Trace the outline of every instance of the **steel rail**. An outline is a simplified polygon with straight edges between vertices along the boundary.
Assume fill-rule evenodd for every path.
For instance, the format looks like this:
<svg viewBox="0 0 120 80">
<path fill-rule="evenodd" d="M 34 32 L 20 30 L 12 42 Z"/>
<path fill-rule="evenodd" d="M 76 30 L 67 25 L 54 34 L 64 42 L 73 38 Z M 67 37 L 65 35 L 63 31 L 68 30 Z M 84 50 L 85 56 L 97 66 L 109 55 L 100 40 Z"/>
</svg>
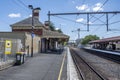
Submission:
<svg viewBox="0 0 120 80">
<path fill-rule="evenodd" d="M 90 69 L 91 70 L 102 80 L 109 80 L 97 71 L 93 68 L 95 67 L 93 67 L 88 63 L 79 55 L 78 54 L 77 52 L 72 49 L 71 48 L 72 53 L 74 53 L 76 54 L 72 56 L 76 56 L 75 55 L 78 57 L 87 65 Z M 76 62 L 75 64 L 77 64 Z M 83 80 L 84 80 L 84 79 L 83 78 Z"/>
<path fill-rule="evenodd" d="M 77 69 L 78 75 L 79 73 L 79 78 L 82 78 L 80 79 L 85 80 L 85 78 L 78 64 L 76 63 L 78 63 L 75 56 L 72 55 L 73 60 L 75 65 Z M 71 52 L 72 52 L 72 51 L 71 50 Z"/>
</svg>

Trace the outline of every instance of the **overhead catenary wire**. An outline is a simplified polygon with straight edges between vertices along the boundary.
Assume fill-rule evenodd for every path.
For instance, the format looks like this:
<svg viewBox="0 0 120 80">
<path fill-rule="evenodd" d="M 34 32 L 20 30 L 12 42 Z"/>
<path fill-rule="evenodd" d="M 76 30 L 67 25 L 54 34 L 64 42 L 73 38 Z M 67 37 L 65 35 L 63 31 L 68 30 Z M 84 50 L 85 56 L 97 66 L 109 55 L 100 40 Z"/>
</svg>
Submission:
<svg viewBox="0 0 120 80">
<path fill-rule="evenodd" d="M 28 10 L 28 6 L 20 0 L 13 0 L 13 1 L 17 6 L 21 6 L 19 7 L 23 9 L 23 10 L 29 14 L 28 12 L 29 12 Z"/>
<path fill-rule="evenodd" d="M 109 1 L 107 0 L 106 0 L 100 8 L 99 6 L 99 10 L 98 8 L 97 12 Z M 94 21 L 91 22 L 94 22 L 98 20 L 102 17 L 103 17 L 104 13 L 103 15 L 99 17 L 99 19 L 96 18 Z M 96 28 L 95 31 L 94 29 L 92 33 L 97 31 L 100 27 Z M 92 19 L 94 17 L 92 16 L 90 19 Z"/>
<path fill-rule="evenodd" d="M 99 17 L 94 17 L 96 16 L 90 15 L 91 16 L 92 16 L 97 19 L 96 20 L 92 21 L 92 23 L 96 21 L 97 20 L 101 21 L 102 23 L 107 24 L 103 21 L 99 19 L 101 18 L 105 15 L 103 14 Z"/>
<path fill-rule="evenodd" d="M 103 4 L 103 5 L 99 7 L 99 9 L 95 12 L 99 12 L 99 10 L 110 0 L 106 0 Z M 89 18 L 92 19 L 94 17 Z M 97 19 L 96 18 L 96 20 L 97 20 Z"/>
<path fill-rule="evenodd" d="M 104 36 L 109 35 L 115 33 L 120 33 L 117 31 L 118 32 L 113 31 L 115 32 L 112 31 L 111 33 L 105 33 L 107 34 L 103 33 L 105 34 L 101 36 L 106 37 Z"/>
<path fill-rule="evenodd" d="M 73 22 L 77 23 L 75 22 L 77 21 L 70 19 L 58 16 L 53 15 L 55 16 L 53 17 L 61 18 L 61 19 Z M 85 24 L 85 23 L 80 22 L 80 24 L 86 25 Z"/>
<path fill-rule="evenodd" d="M 117 21 L 110 23 L 110 25 L 118 23 L 120 23 L 120 19 L 119 21 Z"/>
<path fill-rule="evenodd" d="M 74 23 L 75 21 L 77 24 L 88 25 L 86 23 L 78 22 L 77 22 L 74 20 L 62 17 L 54 15 L 54 17 L 56 17 L 64 20 L 69 21 Z M 91 24 L 89 25 L 96 26 L 102 26 L 107 24 Z"/>
<path fill-rule="evenodd" d="M 28 8 L 28 5 L 27 5 L 23 2 L 20 0 L 17 1 L 20 3 L 25 7 Z"/>
</svg>

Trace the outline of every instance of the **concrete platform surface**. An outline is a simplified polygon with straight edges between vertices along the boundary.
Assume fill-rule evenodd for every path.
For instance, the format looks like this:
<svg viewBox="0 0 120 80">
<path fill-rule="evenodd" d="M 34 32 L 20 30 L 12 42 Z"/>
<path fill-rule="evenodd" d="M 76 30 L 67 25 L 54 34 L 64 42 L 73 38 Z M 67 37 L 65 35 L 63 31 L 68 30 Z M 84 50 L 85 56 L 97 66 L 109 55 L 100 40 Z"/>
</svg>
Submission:
<svg viewBox="0 0 120 80">
<path fill-rule="evenodd" d="M 0 80 L 67 80 L 67 60 L 65 56 L 66 53 L 64 52 L 61 54 L 44 54 L 40 53 L 39 55 L 32 57 L 34 58 L 30 58 L 22 65 L 18 66 L 14 66 L 5 70 L 1 71 L 0 72 Z M 62 63 L 64 63 L 63 67 L 61 68 Z M 64 58 L 66 59 L 63 59 Z"/>
</svg>

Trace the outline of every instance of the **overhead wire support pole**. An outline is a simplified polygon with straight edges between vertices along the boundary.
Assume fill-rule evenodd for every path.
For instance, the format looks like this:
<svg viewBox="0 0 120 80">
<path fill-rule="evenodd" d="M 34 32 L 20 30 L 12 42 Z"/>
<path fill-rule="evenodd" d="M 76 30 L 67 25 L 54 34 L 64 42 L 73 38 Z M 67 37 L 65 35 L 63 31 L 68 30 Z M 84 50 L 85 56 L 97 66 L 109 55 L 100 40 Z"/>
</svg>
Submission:
<svg viewBox="0 0 120 80">
<path fill-rule="evenodd" d="M 106 13 L 106 23 L 107 31 L 109 31 L 108 24 L 108 13 Z"/>
<path fill-rule="evenodd" d="M 80 39 L 80 28 L 76 31 L 78 31 L 78 39 Z"/>
<path fill-rule="evenodd" d="M 89 14 L 87 14 L 87 31 L 89 31 L 89 22 L 90 24 L 89 19 Z"/>
<path fill-rule="evenodd" d="M 48 11 L 48 20 L 50 23 L 50 11 Z"/>
</svg>

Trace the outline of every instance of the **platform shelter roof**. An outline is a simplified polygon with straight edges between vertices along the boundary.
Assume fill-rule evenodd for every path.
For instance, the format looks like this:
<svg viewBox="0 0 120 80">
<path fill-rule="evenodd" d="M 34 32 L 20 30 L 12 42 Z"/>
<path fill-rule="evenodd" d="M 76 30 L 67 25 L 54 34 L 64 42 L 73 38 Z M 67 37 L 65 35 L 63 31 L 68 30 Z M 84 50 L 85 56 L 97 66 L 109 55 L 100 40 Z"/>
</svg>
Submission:
<svg viewBox="0 0 120 80">
<path fill-rule="evenodd" d="M 120 36 L 116 36 L 116 37 L 105 38 L 103 39 L 91 41 L 88 43 L 96 43 L 109 42 L 115 42 L 120 41 Z"/>
</svg>

